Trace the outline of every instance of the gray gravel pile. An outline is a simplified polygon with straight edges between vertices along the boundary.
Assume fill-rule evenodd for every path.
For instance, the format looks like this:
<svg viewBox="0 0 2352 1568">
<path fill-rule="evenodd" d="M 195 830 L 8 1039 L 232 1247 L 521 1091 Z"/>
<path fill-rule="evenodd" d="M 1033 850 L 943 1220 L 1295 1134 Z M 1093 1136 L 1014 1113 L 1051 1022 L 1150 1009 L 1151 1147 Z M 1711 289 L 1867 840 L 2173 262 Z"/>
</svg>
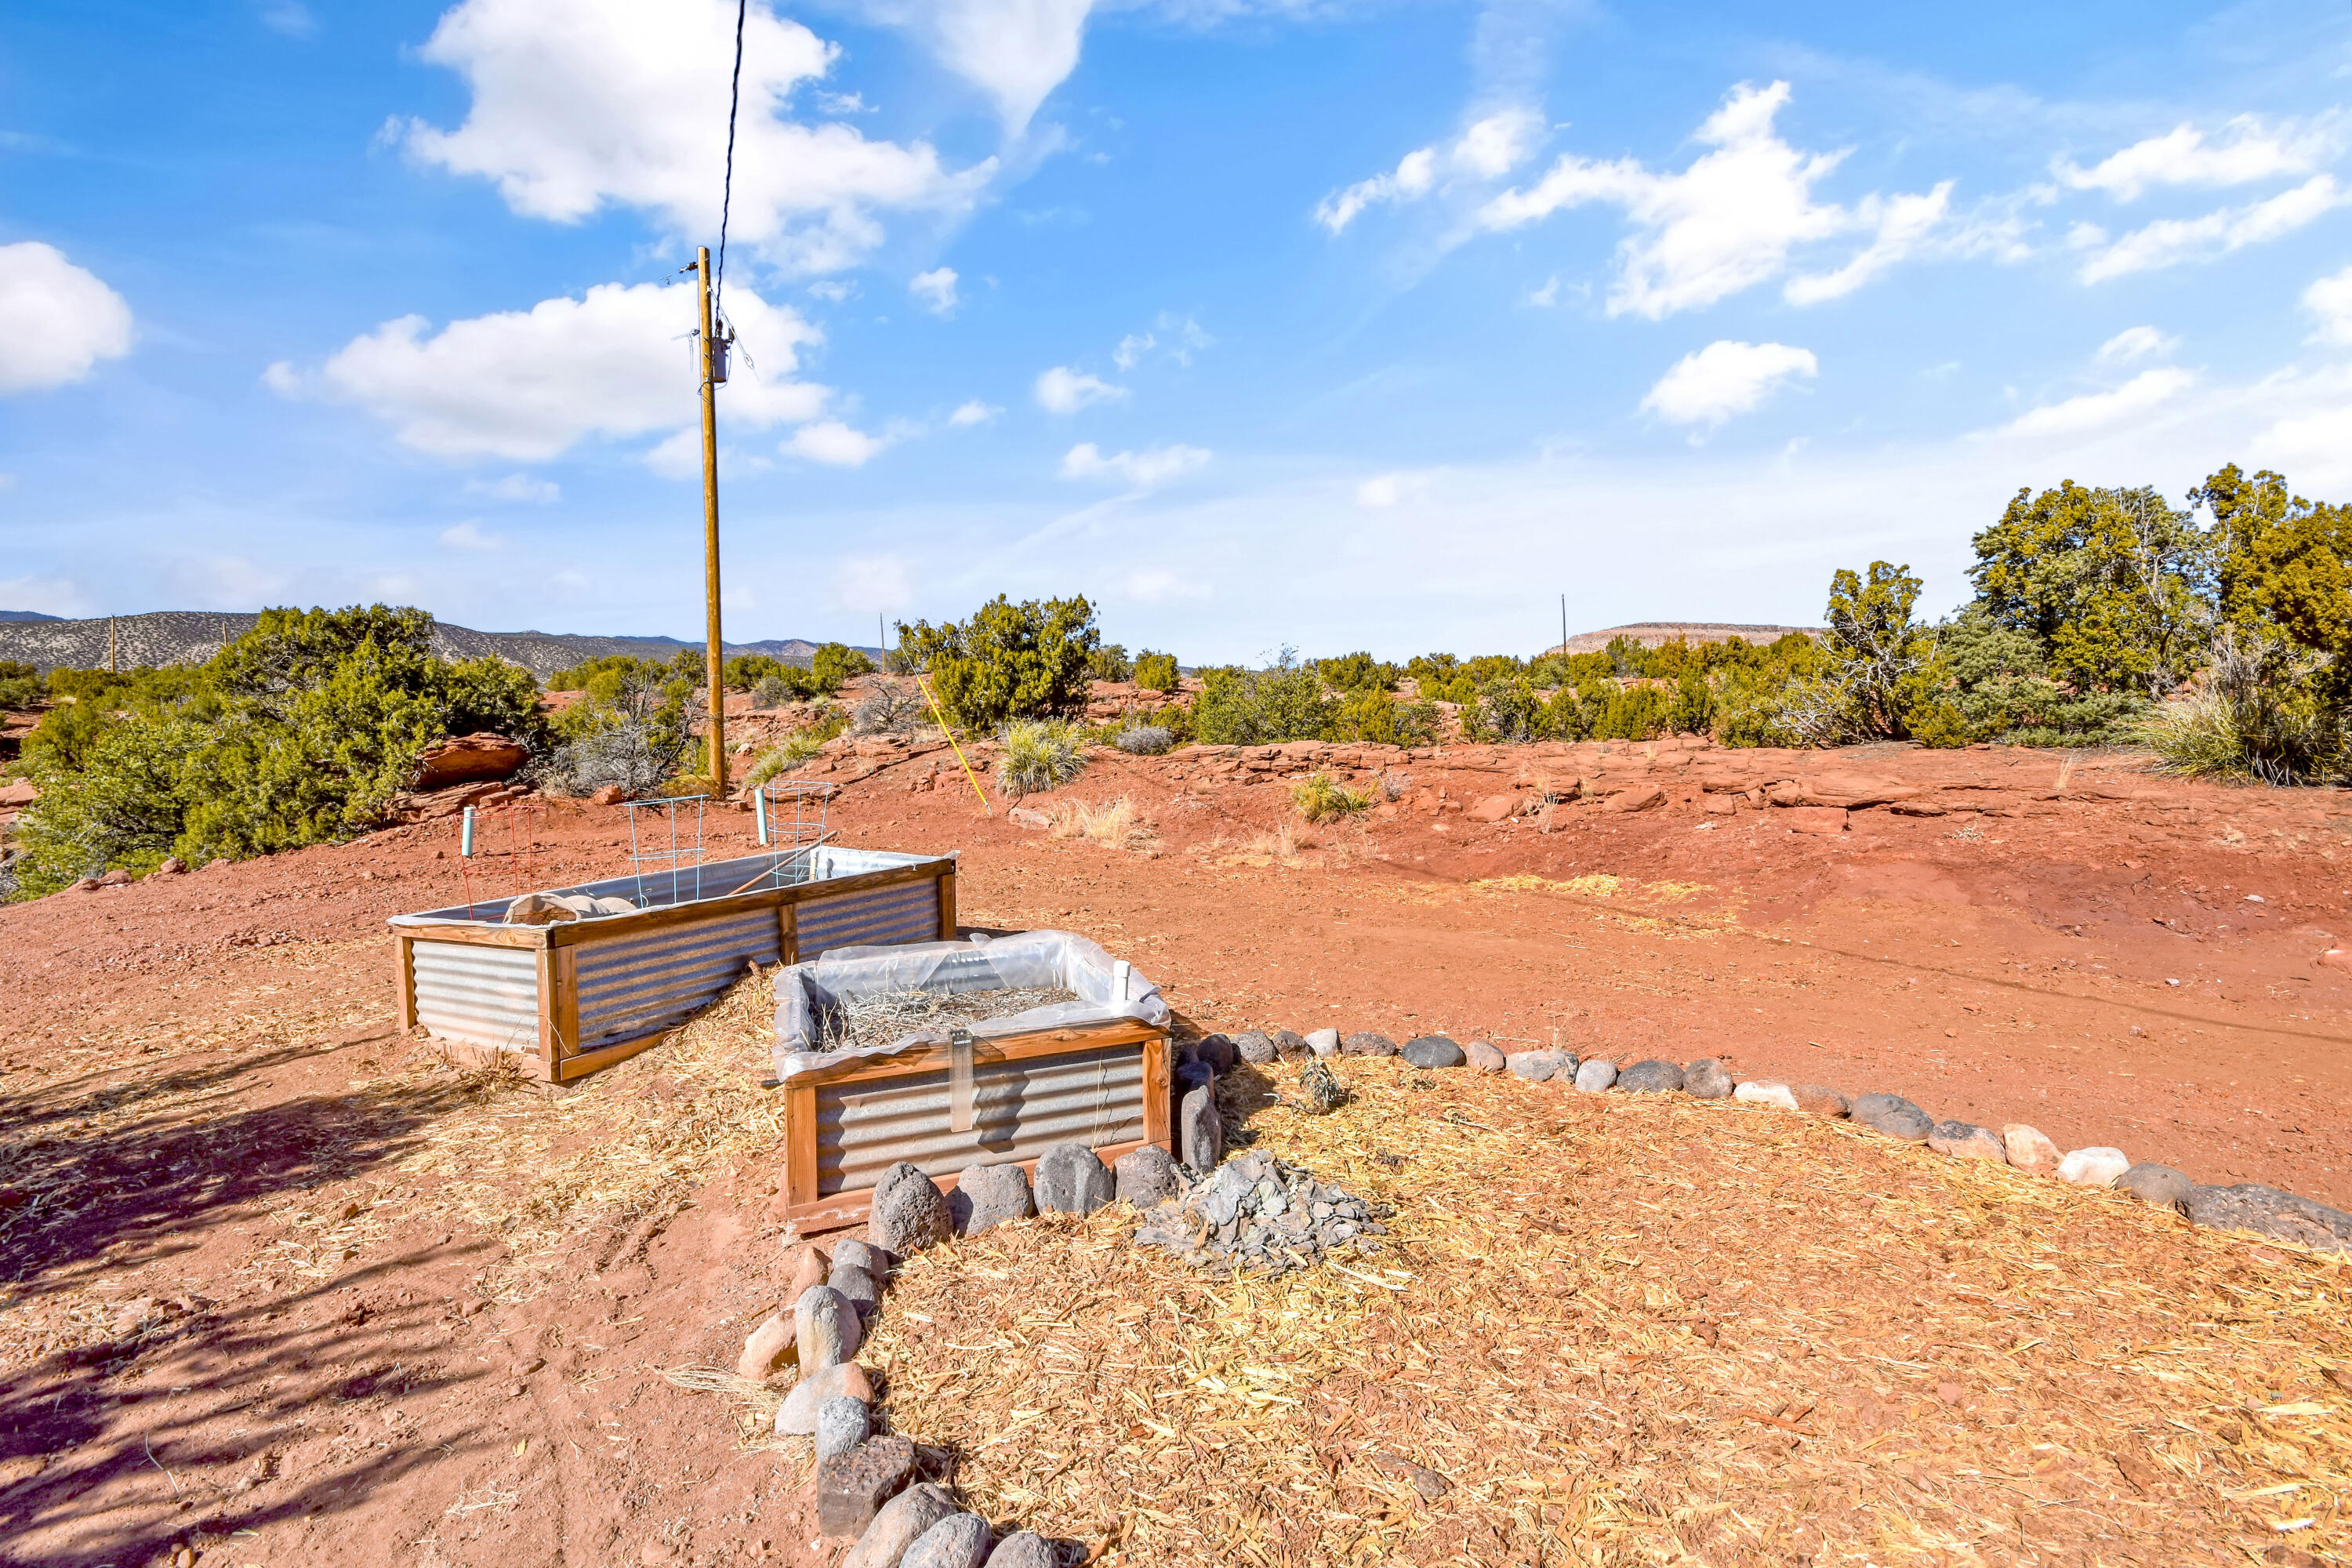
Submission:
<svg viewBox="0 0 2352 1568">
<path fill-rule="evenodd" d="M 1318 1182 L 1306 1170 L 1255 1152 L 1231 1159 L 1180 1199 L 1150 1211 L 1135 1236 L 1138 1243 L 1160 1247 L 1199 1265 L 1283 1272 L 1310 1267 L 1328 1254 L 1372 1254 L 1388 1230 L 1380 1222 L 1394 1211 L 1386 1205 L 1370 1204 L 1337 1187 Z"/>
</svg>

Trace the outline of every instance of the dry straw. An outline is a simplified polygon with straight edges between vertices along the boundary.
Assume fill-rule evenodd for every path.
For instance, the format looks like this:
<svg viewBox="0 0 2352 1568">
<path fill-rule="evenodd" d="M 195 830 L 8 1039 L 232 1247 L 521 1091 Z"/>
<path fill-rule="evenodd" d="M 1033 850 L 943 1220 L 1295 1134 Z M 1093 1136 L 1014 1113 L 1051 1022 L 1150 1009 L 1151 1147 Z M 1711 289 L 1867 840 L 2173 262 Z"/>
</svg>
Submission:
<svg viewBox="0 0 2352 1568">
<path fill-rule="evenodd" d="M 2352 1429 L 2347 1262 L 2195 1229 L 2165 1211 L 1893 1143 L 1843 1123 L 1677 1097 L 1584 1097 L 1560 1087 L 1350 1060 L 1353 1103 L 1326 1118 L 1295 1112 L 1248 1071 L 1220 1087 L 1226 1111 L 1268 1151 L 1397 1210 L 1389 1253 L 1278 1279 L 1209 1277 L 1128 1241 L 1131 1215 L 1024 1222 L 921 1255 L 902 1268 L 871 1342 L 895 1428 L 949 1449 L 958 1482 L 981 1510 L 1155 1563 L 2167 1563 L 2343 1550 Z"/>
</svg>

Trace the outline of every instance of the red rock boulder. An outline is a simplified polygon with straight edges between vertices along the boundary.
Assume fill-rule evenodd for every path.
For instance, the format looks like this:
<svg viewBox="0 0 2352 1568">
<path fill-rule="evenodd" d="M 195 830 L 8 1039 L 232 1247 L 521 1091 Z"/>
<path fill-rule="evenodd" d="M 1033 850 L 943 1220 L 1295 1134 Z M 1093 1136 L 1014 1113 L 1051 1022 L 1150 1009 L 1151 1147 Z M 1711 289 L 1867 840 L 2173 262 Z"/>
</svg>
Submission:
<svg viewBox="0 0 2352 1568">
<path fill-rule="evenodd" d="M 501 735 L 488 731 L 441 740 L 419 752 L 412 789 L 428 793 L 458 784 L 503 781 L 520 770 L 530 758 L 528 748 Z"/>
</svg>

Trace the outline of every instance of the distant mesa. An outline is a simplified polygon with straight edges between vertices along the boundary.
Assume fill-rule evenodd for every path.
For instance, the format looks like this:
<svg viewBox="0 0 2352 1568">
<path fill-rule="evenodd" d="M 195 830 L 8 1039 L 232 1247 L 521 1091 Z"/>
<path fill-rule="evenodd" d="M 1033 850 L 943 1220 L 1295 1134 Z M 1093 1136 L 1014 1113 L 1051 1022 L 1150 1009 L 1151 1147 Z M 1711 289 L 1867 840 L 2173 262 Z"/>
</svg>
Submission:
<svg viewBox="0 0 2352 1568">
<path fill-rule="evenodd" d="M 1813 626 L 1705 623 L 1637 623 L 1580 634 L 1548 650 L 1549 654 L 1569 656 L 1604 651 L 1611 642 L 1622 637 L 1651 648 L 1679 639 L 1693 644 L 1717 643 L 1739 638 L 1752 645 L 1767 645 L 1789 634 L 1821 637 L 1827 628 Z"/>
<path fill-rule="evenodd" d="M 31 663 L 43 671 L 58 667 L 92 668 L 107 664 L 110 624 L 118 668 L 201 663 L 257 624 L 257 614 L 168 611 L 72 621 L 25 612 L 0 612 L 0 659 Z M 540 679 L 588 659 L 622 654 L 665 661 L 682 649 L 704 645 L 665 637 L 606 637 L 535 632 L 488 633 L 438 622 L 434 636 L 435 652 L 451 659 L 495 656 L 528 668 Z M 806 667 L 821 644 L 800 637 L 721 645 L 725 656 L 761 655 Z M 878 660 L 882 650 L 867 647 L 861 650 Z"/>
</svg>

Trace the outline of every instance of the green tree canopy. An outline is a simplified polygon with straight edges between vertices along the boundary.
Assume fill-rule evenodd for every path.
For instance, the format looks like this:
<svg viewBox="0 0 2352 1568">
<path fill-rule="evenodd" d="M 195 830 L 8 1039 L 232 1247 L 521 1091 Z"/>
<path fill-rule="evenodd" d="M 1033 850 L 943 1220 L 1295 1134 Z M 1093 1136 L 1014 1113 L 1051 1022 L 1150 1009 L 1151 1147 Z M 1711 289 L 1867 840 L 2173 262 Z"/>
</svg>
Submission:
<svg viewBox="0 0 2352 1568">
<path fill-rule="evenodd" d="M 1087 671 L 1089 657 L 1101 641 L 1093 606 L 1082 596 L 1013 604 L 1000 594 L 962 622 L 899 624 L 899 647 L 903 661 L 928 670 L 939 700 L 956 724 L 992 731 L 1016 718 L 1083 714 L 1088 696 Z"/>
</svg>

